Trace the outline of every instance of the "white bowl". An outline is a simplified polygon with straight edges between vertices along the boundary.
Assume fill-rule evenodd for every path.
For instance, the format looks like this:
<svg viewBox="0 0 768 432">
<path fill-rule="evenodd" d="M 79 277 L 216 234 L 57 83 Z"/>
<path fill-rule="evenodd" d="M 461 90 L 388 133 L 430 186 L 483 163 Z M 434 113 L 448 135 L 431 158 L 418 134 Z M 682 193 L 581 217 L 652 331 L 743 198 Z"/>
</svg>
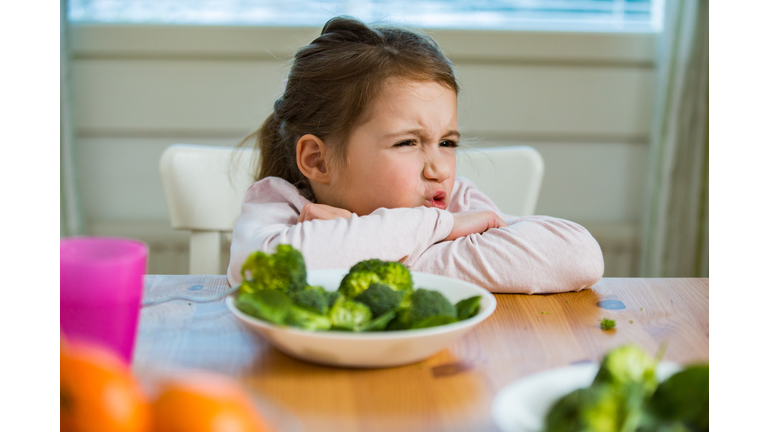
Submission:
<svg viewBox="0 0 768 432">
<path fill-rule="evenodd" d="M 226 298 L 226 304 L 230 310 L 243 325 L 266 340 L 276 348 L 288 355 L 310 362 L 334 366 L 369 368 L 398 366 L 417 362 L 430 357 L 445 348 L 492 314 L 496 307 L 496 299 L 488 291 L 468 282 L 437 275 L 416 272 L 412 272 L 414 287 L 440 291 L 452 303 L 474 296 L 481 296 L 480 309 L 476 316 L 459 322 L 424 329 L 357 333 L 337 331 L 308 331 L 297 328 L 278 326 L 243 313 L 235 307 L 233 295 Z M 308 271 L 308 284 L 321 286 L 328 291 L 336 291 L 343 277 L 349 272 L 348 268 Z"/>
</svg>

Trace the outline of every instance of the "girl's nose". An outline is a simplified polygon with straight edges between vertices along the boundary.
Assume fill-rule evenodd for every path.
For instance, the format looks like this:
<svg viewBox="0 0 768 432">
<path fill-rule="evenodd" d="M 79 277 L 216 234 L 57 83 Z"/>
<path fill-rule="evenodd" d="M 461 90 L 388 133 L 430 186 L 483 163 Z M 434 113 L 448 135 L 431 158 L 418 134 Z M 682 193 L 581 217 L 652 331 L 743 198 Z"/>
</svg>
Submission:
<svg viewBox="0 0 768 432">
<path fill-rule="evenodd" d="M 451 175 L 451 161 L 447 160 L 447 158 L 438 154 L 436 155 L 428 155 L 425 161 L 423 172 L 424 177 L 429 180 L 433 180 L 439 182 L 446 180 Z"/>
</svg>

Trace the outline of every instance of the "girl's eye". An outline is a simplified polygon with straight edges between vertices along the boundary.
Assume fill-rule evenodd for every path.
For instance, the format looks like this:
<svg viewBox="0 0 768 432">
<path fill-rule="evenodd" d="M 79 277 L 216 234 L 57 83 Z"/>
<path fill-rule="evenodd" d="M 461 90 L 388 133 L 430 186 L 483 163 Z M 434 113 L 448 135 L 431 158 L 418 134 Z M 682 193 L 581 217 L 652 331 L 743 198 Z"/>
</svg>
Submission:
<svg viewBox="0 0 768 432">
<path fill-rule="evenodd" d="M 441 148 L 442 147 L 455 148 L 459 145 L 457 141 L 449 140 L 445 140 L 440 143 Z"/>
<path fill-rule="evenodd" d="M 416 144 L 414 140 L 407 140 L 405 141 L 400 142 L 396 144 L 395 143 L 395 147 L 408 147 Z"/>
</svg>

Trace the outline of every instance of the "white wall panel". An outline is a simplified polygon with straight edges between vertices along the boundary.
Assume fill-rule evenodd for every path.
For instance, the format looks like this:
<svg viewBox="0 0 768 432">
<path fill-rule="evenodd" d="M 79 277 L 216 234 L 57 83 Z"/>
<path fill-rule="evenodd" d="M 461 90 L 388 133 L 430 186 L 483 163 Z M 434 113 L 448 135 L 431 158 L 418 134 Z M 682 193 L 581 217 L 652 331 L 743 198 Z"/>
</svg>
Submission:
<svg viewBox="0 0 768 432">
<path fill-rule="evenodd" d="M 79 132 L 88 136 L 133 133 L 153 133 L 165 135 L 183 130 L 208 134 L 241 134 L 258 126 L 280 94 L 287 64 L 275 61 L 107 60 L 78 60 L 73 65 L 73 92 Z M 644 139 L 648 134 L 653 83 L 652 70 L 633 68 L 473 65 L 456 65 L 462 89 L 459 117 L 462 132 L 484 136 L 527 137 L 539 135 L 546 139 L 569 137 Z"/>
<path fill-rule="evenodd" d="M 167 146 L 176 143 L 235 146 L 238 140 L 228 139 L 156 138 L 152 139 L 138 138 L 80 138 L 77 145 L 78 181 L 82 195 L 82 203 L 84 214 L 90 223 L 98 223 L 106 221 L 168 221 L 168 227 L 170 231 L 170 220 L 162 190 L 159 171 L 160 156 Z"/>
<path fill-rule="evenodd" d="M 638 223 L 644 202 L 646 186 L 645 181 L 649 146 L 642 144 L 610 143 L 527 143 L 540 152 L 545 164 L 545 172 L 536 213 L 560 217 L 584 223 L 593 222 L 621 222 Z"/>
<path fill-rule="evenodd" d="M 641 68 L 581 67 L 474 65 L 458 65 L 457 72 L 463 88 L 459 105 L 459 121 L 464 130 L 473 134 L 530 137 L 539 135 L 544 139 L 570 139 L 584 137 L 588 139 L 617 138 L 635 141 L 646 139 L 649 131 L 653 89 L 653 70 Z"/>
<path fill-rule="evenodd" d="M 153 132 L 167 135 L 168 131 L 244 133 L 260 124 L 274 101 L 282 92 L 282 69 L 286 65 L 277 61 L 200 61 L 178 60 L 78 60 L 73 63 L 73 96 L 79 131 L 85 135 L 139 132 Z"/>
</svg>

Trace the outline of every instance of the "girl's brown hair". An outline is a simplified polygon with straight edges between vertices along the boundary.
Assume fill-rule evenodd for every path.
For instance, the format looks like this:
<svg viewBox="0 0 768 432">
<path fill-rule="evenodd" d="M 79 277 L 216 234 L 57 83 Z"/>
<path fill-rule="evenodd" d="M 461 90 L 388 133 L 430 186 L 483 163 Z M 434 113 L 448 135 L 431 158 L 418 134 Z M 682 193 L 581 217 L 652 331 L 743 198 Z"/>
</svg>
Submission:
<svg viewBox="0 0 768 432">
<path fill-rule="evenodd" d="M 281 178 L 296 186 L 308 199 L 314 201 L 314 196 L 308 181 L 298 168 L 295 155 L 297 142 L 305 134 L 314 134 L 330 146 L 330 157 L 336 161 L 344 160 L 344 148 L 350 133 L 365 109 L 378 94 L 386 81 L 391 78 L 436 82 L 446 86 L 458 94 L 459 88 L 451 63 L 432 38 L 407 29 L 392 27 L 370 27 L 355 19 L 345 16 L 332 18 L 325 24 L 319 37 L 296 52 L 283 95 L 274 102 L 274 111 L 256 132 L 245 139 L 242 144 L 254 137 L 260 153 L 256 181 L 272 175 Z"/>
</svg>

